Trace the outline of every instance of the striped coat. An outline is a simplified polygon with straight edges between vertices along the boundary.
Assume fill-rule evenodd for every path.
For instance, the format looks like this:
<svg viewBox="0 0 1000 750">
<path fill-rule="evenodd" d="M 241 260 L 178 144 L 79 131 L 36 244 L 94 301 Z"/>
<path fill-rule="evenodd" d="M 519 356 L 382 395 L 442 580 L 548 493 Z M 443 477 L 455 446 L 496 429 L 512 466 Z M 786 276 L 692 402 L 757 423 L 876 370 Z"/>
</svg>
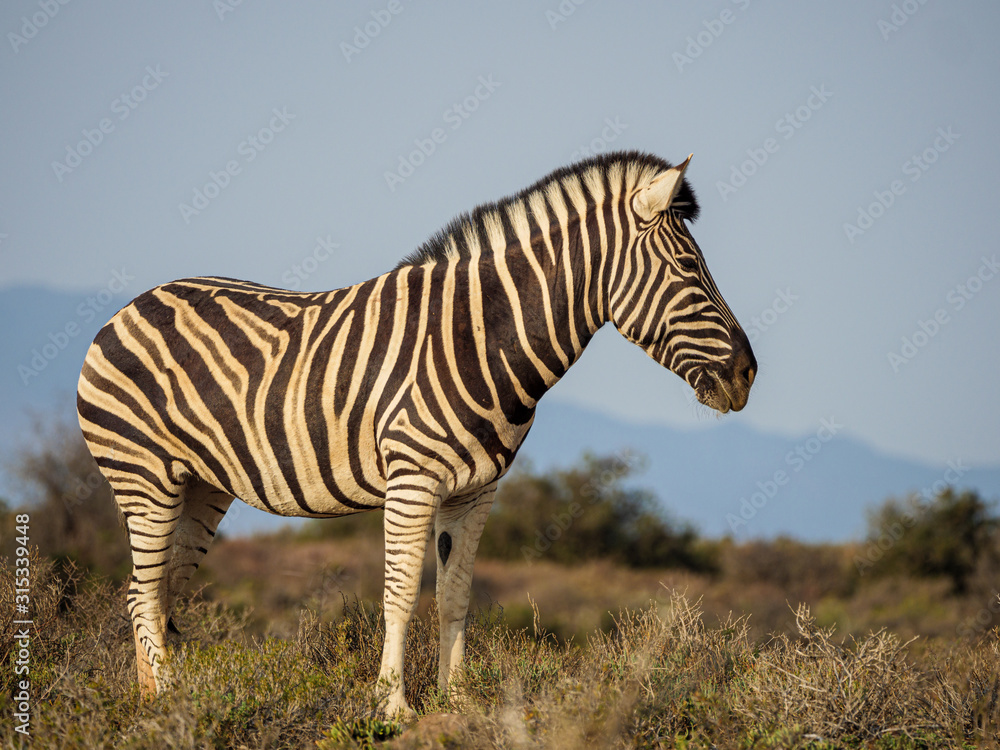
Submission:
<svg viewBox="0 0 1000 750">
<path fill-rule="evenodd" d="M 440 685 L 462 657 L 473 559 L 496 488 L 532 424 L 536 404 L 577 359 L 605 321 L 689 383 L 702 402 L 723 412 L 744 406 L 757 366 L 746 337 L 716 288 L 687 226 L 699 212 L 683 170 L 652 156 L 632 152 L 606 155 L 557 171 L 519 194 L 461 216 L 386 275 L 332 292 L 300 293 L 222 278 L 193 278 L 163 284 L 137 297 L 102 328 L 88 352 L 79 381 L 78 410 L 82 431 L 127 524 L 135 566 L 127 601 L 134 629 L 140 683 L 146 691 L 156 690 L 172 604 L 202 559 L 232 499 L 285 516 L 328 517 L 385 508 L 385 639 L 381 675 L 392 685 L 384 706 L 389 713 L 408 712 L 402 679 L 404 634 L 416 603 L 423 557 L 432 536 L 438 559 L 437 597 L 441 621 Z"/>
</svg>

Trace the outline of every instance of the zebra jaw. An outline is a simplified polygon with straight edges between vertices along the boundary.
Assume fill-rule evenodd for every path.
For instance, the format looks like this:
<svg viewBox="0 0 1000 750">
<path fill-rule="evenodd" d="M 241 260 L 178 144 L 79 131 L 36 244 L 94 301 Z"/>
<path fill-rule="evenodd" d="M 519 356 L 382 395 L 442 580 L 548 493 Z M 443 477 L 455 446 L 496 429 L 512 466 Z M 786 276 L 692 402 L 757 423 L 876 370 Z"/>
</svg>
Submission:
<svg viewBox="0 0 1000 750">
<path fill-rule="evenodd" d="M 732 410 L 732 405 L 731 400 L 723 387 L 719 383 L 714 383 L 708 389 L 696 389 L 695 394 L 698 401 L 721 414 L 725 414 Z"/>
</svg>

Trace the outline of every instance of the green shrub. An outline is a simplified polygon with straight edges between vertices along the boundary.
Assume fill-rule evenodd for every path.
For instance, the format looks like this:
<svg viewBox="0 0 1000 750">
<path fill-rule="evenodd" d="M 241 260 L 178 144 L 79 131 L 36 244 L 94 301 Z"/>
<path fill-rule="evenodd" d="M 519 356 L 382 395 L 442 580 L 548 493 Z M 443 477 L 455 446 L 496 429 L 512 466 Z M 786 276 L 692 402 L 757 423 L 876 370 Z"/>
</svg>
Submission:
<svg viewBox="0 0 1000 750">
<path fill-rule="evenodd" d="M 680 567 L 698 571 L 713 571 L 717 569 L 714 551 L 700 541 L 691 526 L 671 524 L 650 491 L 623 486 L 640 462 L 635 456 L 596 457 L 586 454 L 581 463 L 568 469 L 538 475 L 529 467 L 517 470 L 502 481 L 480 547 L 482 556 L 504 559 L 547 559 L 567 564 L 594 558 L 608 558 L 631 567 Z"/>
<path fill-rule="evenodd" d="M 995 555 L 998 538 L 998 518 L 992 514 L 992 505 L 983 501 L 976 491 L 957 492 L 947 487 L 930 501 L 911 498 L 906 504 L 890 499 L 869 516 L 867 543 L 855 561 L 859 573 L 900 574 L 916 577 L 945 577 L 951 581 L 953 594 L 966 594 L 970 577 L 987 555 Z"/>
</svg>

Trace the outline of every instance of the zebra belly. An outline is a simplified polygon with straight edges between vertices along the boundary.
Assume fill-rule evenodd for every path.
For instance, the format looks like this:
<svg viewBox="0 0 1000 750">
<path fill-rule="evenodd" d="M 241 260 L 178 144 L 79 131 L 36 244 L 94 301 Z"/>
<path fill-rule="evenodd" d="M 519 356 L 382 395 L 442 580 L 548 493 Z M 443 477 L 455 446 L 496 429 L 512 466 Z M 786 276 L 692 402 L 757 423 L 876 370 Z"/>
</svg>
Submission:
<svg viewBox="0 0 1000 750">
<path fill-rule="evenodd" d="M 304 507 L 292 497 L 272 497 L 265 501 L 253 493 L 246 493 L 244 497 L 238 497 L 250 506 L 272 514 L 287 517 L 326 518 L 339 517 L 384 507 L 384 498 L 365 498 L 371 501 L 367 503 L 356 502 L 349 505 L 336 501 L 324 487 L 315 491 L 306 491 L 305 501 L 308 508 Z"/>
<path fill-rule="evenodd" d="M 254 455 L 232 455 L 228 465 L 239 469 L 230 473 L 230 487 L 225 489 L 251 506 L 277 515 L 301 517 L 335 517 L 382 507 L 385 500 L 385 481 L 378 469 L 378 459 L 373 448 L 364 449 L 346 428 L 330 429 L 330 443 L 315 444 L 309 440 L 305 424 L 297 425 L 295 419 L 284 420 L 287 441 L 282 445 L 265 443 L 251 434 L 246 436 L 245 445 L 261 445 L 262 449 Z M 219 483 L 218 479 L 202 477 L 211 483 Z"/>
</svg>

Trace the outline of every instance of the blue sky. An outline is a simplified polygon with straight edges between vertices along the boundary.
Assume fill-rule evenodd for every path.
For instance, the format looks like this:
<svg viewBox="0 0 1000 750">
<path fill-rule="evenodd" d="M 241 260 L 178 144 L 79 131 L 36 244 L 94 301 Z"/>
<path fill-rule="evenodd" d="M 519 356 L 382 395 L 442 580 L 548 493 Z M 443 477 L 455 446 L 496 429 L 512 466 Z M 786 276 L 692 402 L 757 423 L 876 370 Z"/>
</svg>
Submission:
<svg viewBox="0 0 1000 750">
<path fill-rule="evenodd" d="M 280 4 L 257 0 L 156 4 L 10 0 L 0 9 L 0 289 L 34 284 L 79 293 L 81 305 L 101 319 L 150 286 L 178 277 L 211 273 L 312 290 L 343 286 L 383 273 L 457 213 L 521 188 L 588 152 L 637 147 L 677 162 L 694 152 L 688 177 L 701 198 L 702 217 L 693 230 L 721 290 L 751 336 L 761 368 L 748 407 L 732 419 L 783 436 L 815 433 L 826 418 L 881 451 L 941 466 L 956 459 L 977 467 L 1000 465 L 997 323 L 1000 318 L 996 176 L 1000 170 L 999 5 L 984 0 L 826 3 L 731 0 L 682 4 L 587 2 Z M 548 398 L 581 404 L 628 420 L 704 429 L 714 425 L 694 404 L 685 386 L 608 327 Z"/>
</svg>

